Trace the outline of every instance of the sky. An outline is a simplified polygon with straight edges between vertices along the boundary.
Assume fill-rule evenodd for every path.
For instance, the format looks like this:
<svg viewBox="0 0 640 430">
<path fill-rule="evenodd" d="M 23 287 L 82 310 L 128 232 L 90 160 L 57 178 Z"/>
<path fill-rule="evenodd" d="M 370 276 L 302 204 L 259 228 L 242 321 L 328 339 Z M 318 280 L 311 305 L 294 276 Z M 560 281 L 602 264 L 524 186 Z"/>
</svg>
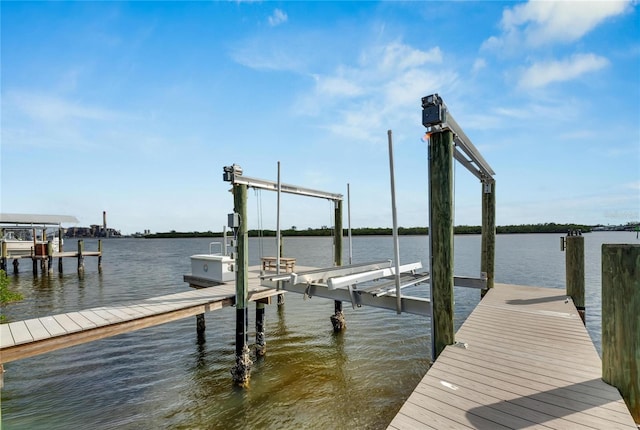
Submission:
<svg viewBox="0 0 640 430">
<path fill-rule="evenodd" d="M 77 216 L 80 226 L 102 223 L 102 212 L 106 210 L 108 226 L 123 232 L 221 231 L 234 207 L 229 183 L 222 181 L 223 166 L 237 163 L 247 176 L 276 181 L 279 161 L 281 182 L 346 195 L 349 183 L 350 205 L 345 204 L 344 226 L 360 227 L 391 227 L 392 219 L 387 130 L 392 130 L 398 224 L 405 227 L 428 225 L 428 160 L 421 115 L 421 98 L 438 92 L 458 123 L 496 173 L 496 224 L 501 225 L 550 222 L 616 225 L 640 220 L 640 7 L 637 1 L 544 1 L 514 2 L 483 1 L 337 2 L 1 2 L 1 91 L 0 210 L 4 213 L 60 214 Z M 333 225 L 333 205 L 327 200 L 282 194 L 281 227 L 302 229 Z M 481 225 L 481 183 L 462 166 L 455 163 L 455 225 Z M 249 190 L 248 207 L 249 228 L 276 229 L 276 192 Z"/>
</svg>

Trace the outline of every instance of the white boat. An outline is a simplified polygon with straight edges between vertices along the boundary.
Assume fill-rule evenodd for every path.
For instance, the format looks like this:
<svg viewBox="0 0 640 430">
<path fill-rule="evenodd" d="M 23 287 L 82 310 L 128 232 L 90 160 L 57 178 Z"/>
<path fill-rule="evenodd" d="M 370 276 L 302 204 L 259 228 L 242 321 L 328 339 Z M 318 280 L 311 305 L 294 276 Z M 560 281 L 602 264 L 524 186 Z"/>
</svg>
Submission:
<svg viewBox="0 0 640 430">
<path fill-rule="evenodd" d="M 22 238 L 16 235 L 14 231 L 6 230 L 0 241 L 0 246 L 4 247 L 6 243 L 7 258 L 15 257 L 19 257 L 32 255 L 33 253 L 42 255 L 46 255 L 47 241 L 37 240 L 35 242 L 31 239 L 26 238 Z M 51 240 L 53 248 L 53 252 L 59 252 L 60 239 L 57 237 L 52 237 Z"/>
</svg>

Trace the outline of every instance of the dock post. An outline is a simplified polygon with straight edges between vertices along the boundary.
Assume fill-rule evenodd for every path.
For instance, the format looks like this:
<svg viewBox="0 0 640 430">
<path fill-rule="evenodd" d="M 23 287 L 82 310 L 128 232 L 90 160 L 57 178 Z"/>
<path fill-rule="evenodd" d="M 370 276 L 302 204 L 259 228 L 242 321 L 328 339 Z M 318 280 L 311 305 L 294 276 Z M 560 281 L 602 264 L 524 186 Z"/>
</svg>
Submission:
<svg viewBox="0 0 640 430">
<path fill-rule="evenodd" d="M 35 278 L 38 274 L 38 261 L 36 257 L 35 256 L 35 248 L 32 254 L 32 267 L 33 275 Z"/>
<path fill-rule="evenodd" d="M 495 220 L 495 180 L 482 181 L 482 228 L 481 251 L 481 272 L 486 277 L 487 285 L 487 289 L 481 290 L 481 298 L 489 291 L 488 290 L 494 287 L 495 250 L 496 231 Z"/>
<path fill-rule="evenodd" d="M 50 274 L 54 273 L 53 272 L 53 260 L 54 262 L 53 255 L 53 242 L 48 240 L 47 245 L 47 263 L 46 261 L 47 267 L 47 272 Z"/>
<path fill-rule="evenodd" d="M 256 323 L 255 321 L 256 328 L 256 357 L 263 357 L 266 353 L 266 342 L 264 325 L 265 321 L 265 302 L 259 299 L 256 303 Z"/>
<path fill-rule="evenodd" d="M 98 272 L 101 273 L 102 271 L 102 239 L 98 240 L 98 253 L 99 251 L 98 260 Z"/>
<path fill-rule="evenodd" d="M 7 243 L 3 241 L 1 244 L 0 254 L 0 270 L 7 272 L 7 264 L 8 256 Z"/>
<path fill-rule="evenodd" d="M 205 315 L 203 312 L 202 314 L 198 314 L 196 315 L 196 319 L 197 339 L 198 343 L 203 343 L 205 340 L 205 332 L 206 328 Z"/>
<path fill-rule="evenodd" d="M 429 180 L 430 224 L 429 228 L 432 314 L 432 357 L 434 362 L 446 346 L 454 343 L 454 321 L 453 288 L 454 273 L 453 240 L 454 236 L 453 223 L 453 133 L 449 130 L 432 133 L 429 140 Z"/>
<path fill-rule="evenodd" d="M 19 272 L 19 259 L 15 258 L 13 260 L 13 273 L 17 275 Z"/>
<path fill-rule="evenodd" d="M 236 343 L 235 347 L 236 361 L 235 365 L 231 370 L 234 383 L 242 387 L 248 387 L 252 362 L 249 356 L 247 324 L 248 320 L 248 238 L 247 211 L 247 185 L 241 184 L 233 184 L 234 206 L 234 212 L 238 214 L 239 224 L 235 230 L 237 247 L 236 262 Z"/>
<path fill-rule="evenodd" d="M 63 248 L 63 230 L 60 226 L 58 236 L 58 249 L 61 254 L 64 251 Z M 61 275 L 63 272 L 63 259 L 61 255 L 58 260 L 58 271 Z"/>
<path fill-rule="evenodd" d="M 571 297 L 582 320 L 585 324 L 585 279 L 584 256 L 584 236 L 575 232 L 571 232 L 566 238 L 565 260 L 566 268 L 566 294 Z"/>
<path fill-rule="evenodd" d="M 638 311 L 640 307 L 640 244 L 602 244 L 602 379 L 607 383 L 617 388 L 624 399 L 636 424 L 640 424 L 640 315 Z"/>
<path fill-rule="evenodd" d="M 335 209 L 334 213 L 335 217 L 334 221 L 335 231 L 334 238 L 335 244 L 334 242 L 335 251 L 334 249 L 335 260 L 334 262 L 335 266 L 342 266 L 342 241 L 343 237 L 342 220 L 342 200 L 335 200 Z M 334 303 L 334 314 L 330 317 L 333 327 L 334 332 L 339 332 L 346 329 L 346 320 L 344 316 L 342 305 L 342 301 L 335 300 Z"/>
<path fill-rule="evenodd" d="M 279 307 L 284 305 L 285 301 L 284 297 L 284 293 L 281 293 L 277 295 L 277 304 Z M 283 251 L 283 241 L 281 237 L 279 249 L 279 255 L 281 259 L 284 256 Z"/>
<path fill-rule="evenodd" d="M 84 272 L 84 258 L 83 254 L 84 250 L 84 242 L 81 238 L 78 242 L 77 263 L 77 270 L 79 274 Z"/>
</svg>

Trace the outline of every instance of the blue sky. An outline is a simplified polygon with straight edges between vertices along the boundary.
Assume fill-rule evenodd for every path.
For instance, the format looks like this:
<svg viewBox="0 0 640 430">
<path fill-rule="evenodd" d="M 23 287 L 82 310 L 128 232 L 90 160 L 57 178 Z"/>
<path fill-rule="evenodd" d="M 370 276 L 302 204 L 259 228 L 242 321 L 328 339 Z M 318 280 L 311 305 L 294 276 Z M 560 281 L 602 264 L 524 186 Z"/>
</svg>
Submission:
<svg viewBox="0 0 640 430">
<path fill-rule="evenodd" d="M 138 231 L 220 231 L 234 203 L 222 179 L 223 165 L 240 164 L 247 176 L 275 180 L 280 160 L 282 182 L 346 195 L 346 183 L 351 187 L 351 226 L 391 226 L 387 129 L 393 130 L 399 225 L 408 227 L 428 225 L 427 152 L 421 120 L 420 97 L 439 92 L 457 121 L 496 172 L 497 225 L 560 222 L 618 224 L 640 219 L 640 22 L 638 2 L 541 2 L 102 2 L 1 2 L 1 212 L 76 215 L 82 226 L 101 222 L 104 209 L 110 226 L 129 234 Z M 284 195 L 282 201 L 282 227 L 307 228 L 333 224 L 329 201 Z M 455 169 L 455 224 L 480 225 L 481 185 L 460 164 Z M 249 228 L 275 228 L 275 193 L 249 191 Z"/>
</svg>

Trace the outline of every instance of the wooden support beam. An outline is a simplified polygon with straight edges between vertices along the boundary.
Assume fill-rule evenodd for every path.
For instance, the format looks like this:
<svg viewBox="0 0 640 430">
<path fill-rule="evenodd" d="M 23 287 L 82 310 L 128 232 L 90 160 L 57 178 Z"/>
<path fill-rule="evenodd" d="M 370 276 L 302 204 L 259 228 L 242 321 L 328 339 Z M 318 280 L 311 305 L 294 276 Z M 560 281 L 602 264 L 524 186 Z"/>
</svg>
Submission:
<svg viewBox="0 0 640 430">
<path fill-rule="evenodd" d="M 566 294 L 571 297 L 582 319 L 583 323 L 585 322 L 585 278 L 584 255 L 584 236 L 578 235 L 570 235 L 566 237 L 565 263 L 566 261 Z"/>
<path fill-rule="evenodd" d="M 342 245 L 343 239 L 342 216 L 342 200 L 335 200 L 334 221 L 335 234 L 334 235 L 334 266 L 342 266 Z M 334 303 L 334 313 L 330 318 L 335 333 L 346 329 L 346 320 L 343 312 L 342 301 L 335 300 Z"/>
<path fill-rule="evenodd" d="M 602 244 L 602 378 L 605 382 L 618 388 L 636 423 L 640 425 L 640 260 L 640 244 Z"/>
<path fill-rule="evenodd" d="M 454 314 L 453 297 L 454 275 L 453 238 L 453 137 L 452 131 L 446 130 L 432 133 L 429 140 L 429 182 L 430 224 L 429 229 L 430 249 L 431 299 L 433 308 L 432 315 L 432 359 L 436 359 L 446 346 L 454 343 Z"/>
<path fill-rule="evenodd" d="M 248 387 L 252 362 L 249 356 L 247 324 L 248 318 L 248 234 L 247 211 L 247 185 L 243 184 L 233 184 L 234 206 L 234 211 L 239 215 L 239 225 L 236 231 L 236 238 L 237 248 L 235 269 L 237 270 L 236 277 L 236 345 L 235 349 L 236 357 L 236 363 L 231 371 L 233 378 L 235 384 L 242 387 Z"/>
<path fill-rule="evenodd" d="M 482 297 L 488 290 L 494 286 L 495 250 L 496 231 L 495 218 L 495 181 L 482 182 L 482 228 L 481 251 L 481 272 L 486 275 L 487 285 L 487 289 L 482 290 L 481 295 Z"/>
</svg>

